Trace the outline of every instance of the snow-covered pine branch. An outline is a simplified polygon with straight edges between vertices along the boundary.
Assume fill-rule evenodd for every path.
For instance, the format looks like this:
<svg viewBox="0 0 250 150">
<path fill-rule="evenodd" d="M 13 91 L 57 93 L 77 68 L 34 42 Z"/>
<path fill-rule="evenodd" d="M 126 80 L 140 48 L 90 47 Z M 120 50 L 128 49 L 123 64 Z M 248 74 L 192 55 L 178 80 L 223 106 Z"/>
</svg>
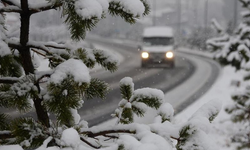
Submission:
<svg viewBox="0 0 250 150">
<path fill-rule="evenodd" d="M 219 61 L 223 65 L 230 65 L 236 68 L 236 70 L 244 70 L 248 72 L 250 67 L 250 40 L 249 42 L 250 32 L 249 20 L 250 14 L 250 0 L 238 0 L 242 3 L 242 7 L 247 9 L 243 13 L 242 11 L 243 20 L 235 31 L 233 35 L 228 35 L 225 33 L 220 33 L 219 37 L 214 38 L 207 41 L 207 45 L 212 49 L 217 51 L 217 53 L 214 58 Z M 246 81 L 242 85 L 241 92 L 232 94 L 233 104 L 227 107 L 226 110 L 227 113 L 231 114 L 231 121 L 240 124 L 240 128 L 238 134 L 233 135 L 232 142 L 238 143 L 238 149 L 250 149 L 250 134 L 249 130 L 250 120 L 249 115 L 250 117 L 250 111 L 249 107 L 250 103 L 249 90 L 249 82 L 250 76 L 247 72 L 247 75 L 242 77 Z"/>
<path fill-rule="evenodd" d="M 213 18 L 212 21 L 212 25 L 215 29 L 217 32 L 217 33 L 221 34 L 223 31 L 222 27 L 221 26 L 215 18 Z"/>
<path fill-rule="evenodd" d="M 19 116 L 14 119 L 6 113 L 0 113 L 0 143 L 6 147 L 9 145 L 17 149 L 55 150 L 66 149 L 72 150 L 93 149 L 127 150 L 132 149 L 144 149 L 171 150 L 174 146 L 172 139 L 178 142 L 188 141 L 189 137 L 185 137 L 180 134 L 182 129 L 172 123 L 174 112 L 173 107 L 164 101 L 164 95 L 162 91 L 156 89 L 146 88 L 138 89 L 134 90 L 134 84 L 131 78 L 127 77 L 120 81 L 122 98 L 115 113 L 115 115 L 121 124 L 116 124 L 111 127 L 95 127 L 89 128 L 87 122 L 81 119 L 78 113 L 78 109 L 82 108 L 85 100 L 95 97 L 104 98 L 109 90 L 108 86 L 105 82 L 90 76 L 90 69 L 99 64 L 105 69 L 111 72 L 115 71 L 118 66 L 118 60 L 109 52 L 97 49 L 85 47 L 81 40 L 85 39 L 85 34 L 95 26 L 108 13 L 115 16 L 119 16 L 129 23 L 135 23 L 137 19 L 149 14 L 149 3 L 145 0 L 44 0 L 2 0 L 0 6 L 1 13 L 0 18 L 0 107 L 12 108 L 21 113 L 27 113 L 34 112 L 37 117 Z M 30 24 L 31 16 L 44 11 L 51 10 L 61 10 L 64 22 L 67 26 L 74 41 L 60 41 L 60 45 L 56 40 L 42 42 L 37 39 L 30 39 Z M 10 11 L 20 13 L 20 33 L 18 36 L 6 35 L 4 15 Z M 155 123 L 147 125 L 133 122 L 134 114 L 142 118 L 148 107 L 153 108 L 157 110 L 156 119 Z M 44 71 L 37 70 L 39 63 L 37 60 L 38 55 L 49 60 L 49 64 L 50 70 Z M 206 121 L 215 116 L 214 109 L 206 109 L 209 117 Z M 193 144 L 193 141 L 189 141 L 188 144 Z"/>
</svg>

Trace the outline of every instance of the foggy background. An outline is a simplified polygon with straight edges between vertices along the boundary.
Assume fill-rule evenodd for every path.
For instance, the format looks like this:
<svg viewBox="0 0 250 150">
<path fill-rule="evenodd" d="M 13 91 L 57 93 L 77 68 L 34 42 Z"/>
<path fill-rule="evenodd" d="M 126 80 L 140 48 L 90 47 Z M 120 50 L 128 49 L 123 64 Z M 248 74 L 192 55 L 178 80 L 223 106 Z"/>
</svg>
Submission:
<svg viewBox="0 0 250 150">
<path fill-rule="evenodd" d="M 169 26 L 174 29 L 176 41 L 179 45 L 183 45 L 192 47 L 196 47 L 201 49 L 205 49 L 205 40 L 216 35 L 211 26 L 211 21 L 214 17 L 222 27 L 230 34 L 234 31 L 232 30 L 237 27 L 241 19 L 240 13 L 242 9 L 238 0 L 148 0 L 151 5 L 151 11 L 149 15 L 144 18 L 139 20 L 133 25 L 128 24 L 122 19 L 118 17 L 113 17 L 108 15 L 105 19 L 101 20 L 97 25 L 90 33 L 99 35 L 104 37 L 117 38 L 140 41 L 143 30 L 146 27 L 154 25 L 159 26 Z M 61 17 L 60 12 L 54 11 L 48 11 L 32 16 L 31 21 L 32 31 L 31 29 L 30 38 L 34 40 L 47 41 L 53 40 L 59 42 L 70 38 L 67 28 L 63 24 L 63 20 Z M 7 18 L 7 22 L 10 26 L 9 30 L 12 36 L 18 36 L 19 32 L 19 16 L 13 15 Z M 40 0 L 34 0 L 34 2 L 38 2 Z"/>
<path fill-rule="evenodd" d="M 109 16 L 106 19 L 102 20 L 92 32 L 92 33 L 107 37 L 123 38 L 127 39 L 140 40 L 143 29 L 145 27 L 154 25 L 159 26 L 169 26 L 174 28 L 176 37 L 181 45 L 188 45 L 197 47 L 205 49 L 205 40 L 210 37 L 214 36 L 214 31 L 211 27 L 211 21 L 214 17 L 228 33 L 232 33 L 233 29 L 238 25 L 241 19 L 240 15 L 241 9 L 240 3 L 236 0 L 149 0 L 151 7 L 151 14 L 142 19 L 132 26 L 125 22 L 121 19 L 117 17 L 113 17 Z"/>
</svg>

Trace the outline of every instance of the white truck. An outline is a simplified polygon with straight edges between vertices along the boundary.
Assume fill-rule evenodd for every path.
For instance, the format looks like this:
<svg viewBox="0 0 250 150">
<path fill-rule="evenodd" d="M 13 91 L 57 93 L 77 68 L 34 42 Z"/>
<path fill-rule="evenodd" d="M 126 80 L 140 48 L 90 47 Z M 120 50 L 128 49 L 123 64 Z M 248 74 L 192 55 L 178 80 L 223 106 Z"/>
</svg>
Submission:
<svg viewBox="0 0 250 150">
<path fill-rule="evenodd" d="M 153 66 L 157 65 L 165 67 L 169 67 L 174 68 L 175 64 L 174 58 L 175 60 L 175 58 L 173 50 L 174 50 L 174 38 L 173 29 L 169 27 L 163 26 L 156 26 L 152 27 L 149 27 L 144 29 L 143 35 L 142 38 L 143 42 L 142 46 L 138 46 L 141 53 L 141 67 Z"/>
</svg>

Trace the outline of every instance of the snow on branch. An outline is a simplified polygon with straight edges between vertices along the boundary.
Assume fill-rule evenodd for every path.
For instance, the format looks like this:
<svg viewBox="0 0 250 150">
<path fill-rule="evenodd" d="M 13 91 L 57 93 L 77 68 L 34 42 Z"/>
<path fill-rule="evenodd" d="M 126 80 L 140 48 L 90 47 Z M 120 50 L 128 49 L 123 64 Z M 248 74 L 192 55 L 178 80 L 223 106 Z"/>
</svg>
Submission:
<svg viewBox="0 0 250 150">
<path fill-rule="evenodd" d="M 13 0 L 0 0 L 5 4 L 6 4 L 14 6 L 21 8 L 20 2 L 19 4 L 17 1 Z"/>
<path fill-rule="evenodd" d="M 62 6 L 64 4 L 62 3 L 57 2 L 57 3 L 52 4 L 54 3 L 43 3 L 34 5 L 30 4 L 30 10 L 31 14 L 39 13 L 40 12 L 49 10 L 54 9 L 56 9 Z"/>
<path fill-rule="evenodd" d="M 39 81 L 46 77 L 50 77 L 54 72 L 54 70 L 50 70 L 48 71 L 44 71 L 36 72 L 36 75 L 35 73 L 37 81 L 35 82 L 41 82 Z"/>
<path fill-rule="evenodd" d="M 218 33 L 222 33 L 223 31 L 223 30 L 221 26 L 215 18 L 212 19 L 212 24 L 214 28 L 215 28 Z"/>
<path fill-rule="evenodd" d="M 43 42 L 29 41 L 27 44 L 28 47 L 33 48 L 39 49 L 54 57 L 55 57 L 60 60 L 63 61 L 64 61 L 66 60 L 59 55 L 61 54 L 61 53 L 65 53 L 67 51 L 62 52 L 61 51 L 60 54 L 57 54 L 58 52 L 57 50 L 56 52 L 48 48 L 49 47 L 58 49 L 62 49 L 60 50 L 67 48 L 65 47 L 64 46 L 59 44 L 55 44 L 54 42 L 48 42 L 50 43 Z M 43 54 L 41 54 L 36 51 L 33 52 L 35 52 L 41 55 Z"/>
<path fill-rule="evenodd" d="M 80 84 L 85 83 L 89 83 L 91 79 L 90 74 L 89 76 L 89 71 L 85 64 L 80 60 L 72 59 L 70 59 L 66 61 L 57 66 L 54 73 L 51 76 L 50 82 L 52 82 L 56 84 L 58 83 L 59 84 L 69 75 L 71 75 L 74 79 L 74 81 L 79 83 Z M 77 69 L 77 73 L 76 71 Z"/>
<path fill-rule="evenodd" d="M 15 6 L 5 6 L 7 7 L 0 8 L 0 13 L 6 12 L 10 12 L 21 13 L 22 11 L 19 7 Z"/>
<path fill-rule="evenodd" d="M 19 78 L 13 77 L 1 77 L 0 79 L 0 83 L 8 84 L 12 84 L 18 82 L 19 80 Z"/>
</svg>

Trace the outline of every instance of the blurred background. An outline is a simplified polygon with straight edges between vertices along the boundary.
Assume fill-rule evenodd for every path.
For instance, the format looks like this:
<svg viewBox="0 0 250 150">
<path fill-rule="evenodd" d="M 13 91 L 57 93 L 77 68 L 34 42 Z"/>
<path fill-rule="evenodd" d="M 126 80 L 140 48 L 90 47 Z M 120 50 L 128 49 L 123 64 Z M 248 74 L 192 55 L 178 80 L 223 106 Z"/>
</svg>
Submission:
<svg viewBox="0 0 250 150">
<path fill-rule="evenodd" d="M 90 33 L 105 37 L 127 39 L 140 41 L 142 32 L 145 27 L 152 26 L 169 26 L 173 28 L 175 32 L 175 37 L 178 45 L 205 50 L 205 41 L 216 33 L 211 26 L 211 20 L 214 19 L 220 24 L 230 35 L 235 27 L 236 28 L 241 19 L 240 13 L 242 9 L 238 0 L 148 0 L 151 5 L 151 13 L 133 25 L 126 23 L 125 21 L 118 17 L 107 16 L 107 18 L 101 20 Z M 48 41 L 50 40 L 59 42 L 69 38 L 68 31 L 64 25 L 62 25 L 62 21 L 60 14 L 55 11 L 51 11 L 42 13 L 32 16 L 32 26 L 33 28 L 30 35 L 31 39 L 36 40 Z M 19 32 L 19 20 L 18 16 L 12 15 L 7 16 L 7 24 L 12 26 L 8 29 L 12 36 L 18 36 Z M 41 29 L 43 34 L 41 36 Z M 35 3 L 38 0 L 34 0 Z M 17 24 L 14 27 L 13 24 Z"/>
<path fill-rule="evenodd" d="M 179 45 L 183 45 L 187 46 L 196 47 L 203 49 L 205 48 L 205 40 L 214 35 L 214 31 L 211 26 L 211 20 L 216 19 L 221 26 L 226 29 L 229 34 L 232 33 L 233 29 L 237 27 L 239 20 L 241 19 L 240 12 L 241 7 L 238 0 L 149 0 L 151 7 L 151 11 L 150 15 L 140 20 L 134 25 L 130 25 L 124 22 L 122 19 L 113 17 L 107 17 L 107 19 L 101 21 L 93 31 L 93 33 L 103 36 L 123 38 L 136 40 L 140 40 L 141 35 L 144 27 L 151 26 L 168 26 L 172 27 L 175 31 L 175 35 L 177 39 Z"/>
</svg>

